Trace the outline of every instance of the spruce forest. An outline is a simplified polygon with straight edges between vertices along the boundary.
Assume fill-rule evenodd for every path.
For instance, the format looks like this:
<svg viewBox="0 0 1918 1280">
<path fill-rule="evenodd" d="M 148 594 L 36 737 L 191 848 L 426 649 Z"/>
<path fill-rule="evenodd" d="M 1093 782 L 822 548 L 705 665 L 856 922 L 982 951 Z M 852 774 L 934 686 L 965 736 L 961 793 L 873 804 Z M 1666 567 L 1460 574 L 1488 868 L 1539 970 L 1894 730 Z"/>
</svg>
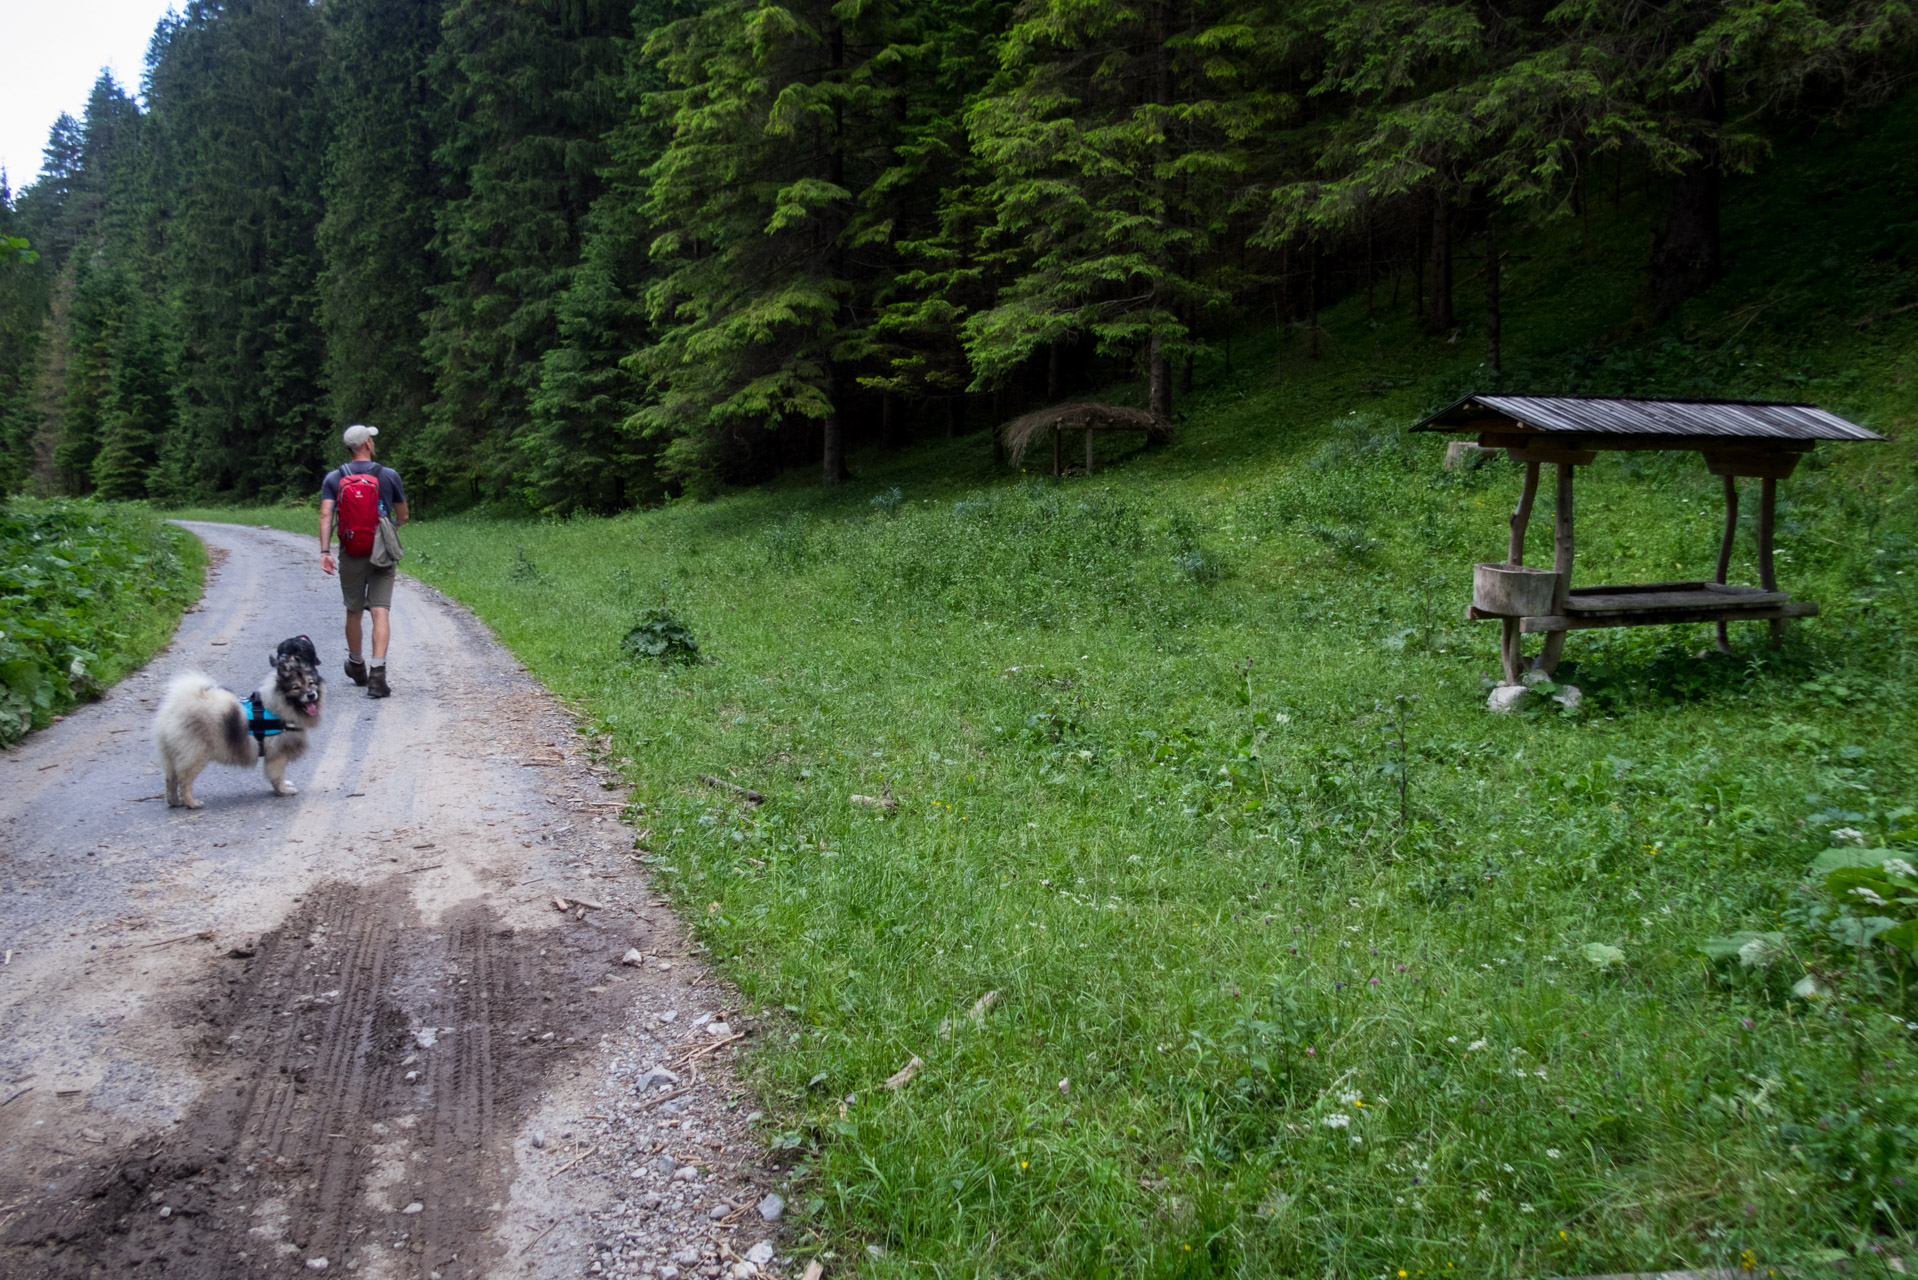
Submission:
<svg viewBox="0 0 1918 1280">
<path fill-rule="evenodd" d="M 1500 370 L 1500 244 L 1624 189 L 1645 192 L 1647 306 L 1662 317 L 1718 274 L 1720 186 L 1762 166 L 1782 136 L 1844 120 L 1905 84 L 1914 20 L 1897 0 L 1449 3 L 1442 0 L 1151 1 L 997 0 L 637 0 L 192 0 L 155 30 L 140 91 L 101 76 L 83 115 L 54 125 L 39 180 L 0 199 L 0 423 L 4 488 L 169 503 L 276 499 L 310 494 L 346 421 L 379 425 L 383 451 L 429 508 L 610 512 L 813 467 L 826 486 L 847 477 L 847 449 L 986 430 L 1024 408 L 1122 383 L 1168 420 L 1203 366 L 1262 328 L 1300 332 L 1316 354 L 1320 308 L 1355 295 L 1418 314 L 1429 333 L 1484 344 L 1484 374 Z M 1483 315 L 1455 315 L 1454 283 L 1470 278 Z"/>
</svg>

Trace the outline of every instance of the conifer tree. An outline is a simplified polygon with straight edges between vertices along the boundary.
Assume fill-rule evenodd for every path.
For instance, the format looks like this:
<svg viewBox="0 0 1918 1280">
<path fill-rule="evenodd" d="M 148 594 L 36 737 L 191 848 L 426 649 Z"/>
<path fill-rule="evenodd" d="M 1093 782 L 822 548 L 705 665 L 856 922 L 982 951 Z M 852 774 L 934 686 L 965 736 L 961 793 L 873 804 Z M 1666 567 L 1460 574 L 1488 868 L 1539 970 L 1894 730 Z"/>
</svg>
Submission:
<svg viewBox="0 0 1918 1280">
<path fill-rule="evenodd" d="M 322 34 L 317 11 L 303 0 L 192 0 L 164 35 L 147 86 L 155 126 L 164 135 L 174 182 L 164 250 L 179 339 L 179 437 L 192 465 L 175 478 L 200 494 L 274 495 L 310 492 L 321 474 L 329 423 L 322 389 L 324 349 L 318 318 L 318 250 L 323 121 L 317 90 Z"/>
<path fill-rule="evenodd" d="M 30 390 L 47 308 L 49 264 L 34 248 L 34 239 L 15 206 L 13 194 L 4 173 L 0 171 L 0 494 L 15 492 L 25 485 L 30 468 L 33 428 Z"/>
<path fill-rule="evenodd" d="M 128 290 L 128 299 L 109 350 L 110 364 L 109 384 L 100 411 L 100 449 L 91 466 L 91 479 L 98 496 L 117 501 L 149 497 L 149 482 L 158 459 L 159 442 L 173 420 L 172 389 L 173 357 L 157 305 Z"/>
<path fill-rule="evenodd" d="M 38 179 L 21 193 L 17 210 L 19 219 L 39 245 L 38 253 L 52 271 L 64 265 L 71 250 L 71 241 L 62 239 L 66 224 L 64 211 L 80 172 L 85 145 L 84 131 L 80 121 L 63 111 L 51 126 Z"/>
<path fill-rule="evenodd" d="M 52 457 L 61 489 L 69 494 L 83 494 L 93 490 L 92 470 L 103 436 L 102 422 L 113 375 L 112 353 L 128 299 L 124 278 L 108 265 L 104 254 L 94 249 L 73 260 L 75 281 L 68 321 L 68 361 L 64 371 L 63 405 Z"/>
<path fill-rule="evenodd" d="M 1027 9 L 1003 45 L 1003 87 L 974 106 L 969 117 L 975 151 L 991 178 L 981 192 L 993 213 L 984 255 L 1009 277 L 993 306 L 965 323 L 966 346 L 982 383 L 992 383 L 1045 346 L 1084 333 L 1106 353 L 1136 352 L 1147 375 L 1149 408 L 1163 417 L 1172 414 L 1171 362 L 1195 344 L 1189 317 L 1226 299 L 1208 273 L 1215 236 L 1223 227 L 1264 132 L 1285 111 L 1285 100 L 1268 86 L 1290 39 L 1272 15 L 1232 5 L 1151 0 L 1137 5 L 1103 6 L 1044 0 Z"/>
<path fill-rule="evenodd" d="M 319 241 L 324 260 L 320 291 L 326 343 L 326 380 L 333 414 L 340 422 L 374 422 L 390 455 L 403 461 L 433 390 L 422 353 L 431 288 L 439 281 L 430 251 L 444 179 L 434 160 L 434 122 L 441 112 L 428 68 L 439 41 L 443 0 L 332 0 L 321 10 L 326 30 L 323 91 L 333 127 L 327 150 Z"/>
<path fill-rule="evenodd" d="M 557 341 L 542 354 L 537 386 L 529 400 L 531 426 L 519 439 L 522 496 L 533 506 L 553 510 L 622 508 L 660 491 L 653 460 L 658 448 L 633 419 L 646 394 L 643 380 L 624 360 L 651 337 L 643 296 L 650 270 L 650 231 L 645 218 L 649 172 L 665 149 L 667 137 L 662 121 L 645 104 L 666 86 L 662 71 L 645 53 L 643 35 L 691 13 L 689 0 L 640 0 L 632 9 L 634 33 L 617 41 L 623 66 L 618 91 L 618 123 L 606 136 L 605 188 L 587 217 L 580 263 L 556 302 Z"/>
<path fill-rule="evenodd" d="M 974 255 L 989 210 L 978 189 L 989 177 L 973 152 L 965 121 L 968 102 L 991 83 L 1012 11 L 1010 0 L 974 0 L 941 4 L 920 39 L 902 46 L 910 85 L 892 165 L 873 186 L 861 208 L 855 237 L 866 253 L 876 244 L 890 247 L 892 262 L 874 287 L 874 315 L 865 337 L 873 368 L 859 378 L 861 385 L 901 399 L 943 403 L 948 435 L 964 426 L 967 389 L 973 376 L 961 336 L 963 321 L 991 303 L 998 281 Z"/>
<path fill-rule="evenodd" d="M 846 411 L 871 335 L 856 321 L 881 272 L 861 260 L 856 211 L 891 167 L 910 82 L 904 40 L 919 33 L 890 2 L 841 7 L 821 0 L 782 6 L 751 0 L 720 0 L 654 34 L 649 46 L 671 83 L 658 98 L 672 129 L 672 142 L 651 173 L 648 212 L 661 230 L 652 247 L 658 272 L 647 299 L 658 339 L 632 359 L 651 382 L 655 400 L 637 416 L 648 431 L 667 440 L 659 465 L 674 480 L 699 483 L 724 471 L 728 458 L 751 450 L 755 435 L 796 422 L 818 424 L 823 484 L 836 485 L 845 477 Z M 883 258 L 884 232 L 870 229 L 870 248 Z"/>
<path fill-rule="evenodd" d="M 434 392 L 415 465 L 425 485 L 466 498 L 515 494 L 522 484 L 518 439 L 528 428 L 543 354 L 560 343 L 557 303 L 579 264 L 588 213 L 604 189 L 605 135 L 620 120 L 618 90 L 624 69 L 619 37 L 632 33 L 630 5 L 612 0 L 573 0 L 551 5 L 501 5 L 484 0 L 454 0 L 443 19 L 443 43 L 432 59 L 432 81 L 441 100 L 437 162 L 448 173 L 451 196 L 439 212 L 433 246 L 443 282 L 435 286 L 424 349 L 434 375 Z"/>
</svg>

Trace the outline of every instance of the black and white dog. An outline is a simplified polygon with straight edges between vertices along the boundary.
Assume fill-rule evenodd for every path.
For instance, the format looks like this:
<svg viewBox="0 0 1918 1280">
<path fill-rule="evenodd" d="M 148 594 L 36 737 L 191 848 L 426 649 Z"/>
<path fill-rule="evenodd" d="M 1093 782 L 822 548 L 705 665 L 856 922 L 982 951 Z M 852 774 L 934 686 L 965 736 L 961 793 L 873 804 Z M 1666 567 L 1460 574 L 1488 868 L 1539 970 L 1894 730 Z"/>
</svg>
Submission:
<svg viewBox="0 0 1918 1280">
<path fill-rule="evenodd" d="M 157 713 L 153 739 L 164 770 L 168 806 L 203 807 L 193 794 L 193 782 L 209 762 L 248 768 L 257 758 L 263 762 L 265 776 L 275 794 L 293 795 L 296 789 L 283 779 L 288 764 L 306 752 L 310 732 L 319 725 L 324 690 L 316 651 L 308 636 L 297 636 L 282 642 L 269 660 L 275 679 L 266 689 L 243 700 L 200 673 L 185 673 L 172 681 Z"/>
</svg>

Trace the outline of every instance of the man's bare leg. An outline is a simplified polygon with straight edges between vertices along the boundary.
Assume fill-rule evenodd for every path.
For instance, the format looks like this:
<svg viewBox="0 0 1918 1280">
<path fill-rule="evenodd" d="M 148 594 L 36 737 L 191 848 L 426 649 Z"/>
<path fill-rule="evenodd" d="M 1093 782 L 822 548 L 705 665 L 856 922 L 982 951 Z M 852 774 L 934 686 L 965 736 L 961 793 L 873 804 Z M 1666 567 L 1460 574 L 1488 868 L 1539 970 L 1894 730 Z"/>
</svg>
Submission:
<svg viewBox="0 0 1918 1280">
<path fill-rule="evenodd" d="M 344 630 L 350 656 L 362 654 L 362 634 L 361 611 L 354 610 L 347 613 Z M 376 644 L 380 644 L 383 653 L 383 643 L 379 640 L 380 628 L 376 622 L 375 632 Z"/>
<path fill-rule="evenodd" d="M 381 607 L 371 607 L 368 611 L 372 616 L 372 644 L 371 655 L 374 659 L 383 661 L 386 656 L 390 635 L 389 609 Z M 359 631 L 358 622 L 358 614 L 349 617 L 349 637 L 356 645 Z"/>
</svg>

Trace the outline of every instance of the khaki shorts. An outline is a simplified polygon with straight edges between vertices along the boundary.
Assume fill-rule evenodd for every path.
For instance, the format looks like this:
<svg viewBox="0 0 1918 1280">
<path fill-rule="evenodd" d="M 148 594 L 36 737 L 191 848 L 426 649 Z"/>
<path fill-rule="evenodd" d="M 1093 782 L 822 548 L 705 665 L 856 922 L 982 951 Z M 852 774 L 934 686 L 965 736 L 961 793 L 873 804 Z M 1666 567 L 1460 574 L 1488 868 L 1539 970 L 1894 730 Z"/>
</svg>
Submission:
<svg viewBox="0 0 1918 1280">
<path fill-rule="evenodd" d="M 390 609 L 397 570 L 395 566 L 380 568 L 372 566 L 369 557 L 355 557 L 342 554 L 338 557 L 337 564 L 345 605 L 349 613 L 356 613 L 369 608 Z"/>
</svg>

